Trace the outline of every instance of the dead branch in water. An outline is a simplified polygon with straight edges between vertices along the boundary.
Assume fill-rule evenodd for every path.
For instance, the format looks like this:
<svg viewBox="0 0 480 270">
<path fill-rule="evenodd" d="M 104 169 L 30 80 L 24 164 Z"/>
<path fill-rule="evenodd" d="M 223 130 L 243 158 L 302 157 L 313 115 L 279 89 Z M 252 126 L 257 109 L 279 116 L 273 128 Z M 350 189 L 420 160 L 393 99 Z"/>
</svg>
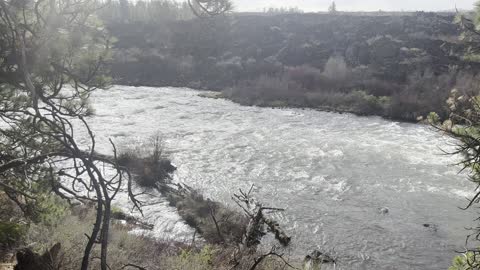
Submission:
<svg viewBox="0 0 480 270">
<path fill-rule="evenodd" d="M 268 232 L 272 232 L 275 236 L 276 240 L 284 246 L 288 246 L 291 239 L 284 231 L 277 222 L 265 216 L 265 211 L 274 211 L 272 212 L 285 211 L 281 208 L 265 207 L 251 196 L 251 193 L 254 186 L 252 186 L 249 191 L 245 192 L 240 189 L 238 194 L 234 194 L 233 200 L 246 214 L 250 220 L 246 230 L 244 240 L 242 244 L 247 248 L 256 247 L 260 242 L 262 238 L 266 233 L 265 227 L 267 226 Z"/>
</svg>

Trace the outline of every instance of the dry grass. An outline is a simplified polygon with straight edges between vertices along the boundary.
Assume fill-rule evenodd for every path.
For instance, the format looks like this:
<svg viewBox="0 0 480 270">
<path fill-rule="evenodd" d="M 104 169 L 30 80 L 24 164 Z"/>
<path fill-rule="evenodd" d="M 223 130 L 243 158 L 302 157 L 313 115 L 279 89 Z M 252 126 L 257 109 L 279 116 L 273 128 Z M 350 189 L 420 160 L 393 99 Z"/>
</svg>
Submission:
<svg viewBox="0 0 480 270">
<path fill-rule="evenodd" d="M 109 238 L 109 250 L 108 263 L 111 269 L 120 269 L 130 263 L 150 270 L 191 270 L 232 269 L 231 261 L 234 256 L 234 248 L 227 248 L 217 245 L 192 246 L 188 244 L 177 242 L 165 242 L 138 235 L 131 234 L 123 225 L 113 222 Z M 27 241 L 35 252 L 42 253 L 56 243 L 61 243 L 62 247 L 60 255 L 61 269 L 69 270 L 79 269 L 86 240 L 85 233 L 89 232 L 94 221 L 94 209 L 83 210 L 73 212 L 82 213 L 78 216 L 70 214 L 66 215 L 56 226 L 32 225 L 27 235 Z M 278 269 L 283 263 L 272 258 L 262 263 L 258 270 Z M 234 269 L 242 270 L 248 268 L 259 254 L 255 253 L 241 258 L 241 266 Z M 99 269 L 99 262 L 97 258 L 100 250 L 94 249 L 90 269 Z M 131 266 L 124 269 L 136 269 Z"/>
<path fill-rule="evenodd" d="M 176 207 L 180 216 L 183 218 L 188 225 L 196 229 L 208 243 L 222 245 L 235 245 L 241 242 L 248 220 L 244 215 L 230 209 L 219 203 L 206 199 L 200 194 L 194 190 L 190 190 L 184 194 L 172 193 L 167 194 L 167 198 L 172 206 Z"/>
<path fill-rule="evenodd" d="M 181 254 L 184 249 L 189 248 L 185 244 L 173 242 L 158 242 L 153 239 L 139 235 L 130 234 L 124 225 L 112 223 L 109 239 L 109 253 L 108 262 L 111 269 L 119 269 L 128 264 L 134 264 L 149 269 L 176 269 L 171 267 L 169 261 L 174 261 L 171 257 L 175 258 Z M 61 243 L 62 247 L 60 258 L 62 269 L 79 269 L 83 255 L 83 249 L 87 241 L 85 234 L 89 233 L 94 222 L 94 210 L 88 210 L 79 216 L 69 215 L 65 216 L 57 226 L 45 226 L 41 224 L 31 226 L 26 239 L 35 252 L 42 253 L 47 249 L 57 243 Z M 95 249 L 91 257 L 91 269 L 99 269 L 99 250 Z M 197 260 L 194 264 L 202 266 Z M 194 269 L 207 269 L 205 268 L 191 268 Z"/>
</svg>

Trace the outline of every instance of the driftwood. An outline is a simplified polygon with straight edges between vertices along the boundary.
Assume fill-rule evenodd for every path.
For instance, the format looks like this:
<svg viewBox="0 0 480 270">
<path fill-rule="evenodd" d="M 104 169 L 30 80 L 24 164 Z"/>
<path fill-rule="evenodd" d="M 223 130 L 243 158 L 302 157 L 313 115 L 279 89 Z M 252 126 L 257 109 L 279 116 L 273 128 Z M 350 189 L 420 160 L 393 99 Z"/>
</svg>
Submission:
<svg viewBox="0 0 480 270">
<path fill-rule="evenodd" d="M 257 248 L 264 236 L 269 232 L 273 234 L 278 242 L 283 246 L 288 246 L 291 240 L 291 239 L 283 230 L 278 223 L 267 216 L 268 212 L 274 212 L 283 211 L 285 209 L 269 207 L 265 207 L 251 196 L 253 184 L 249 191 L 245 192 L 240 189 L 238 194 L 234 194 L 233 200 L 235 201 L 240 208 L 242 208 L 249 220 L 242 242 L 236 251 L 231 262 L 233 266 L 231 269 L 244 269 L 255 270 L 267 257 L 276 257 L 282 260 L 285 266 L 296 269 L 285 260 L 282 254 L 277 252 L 277 248 L 274 244 L 270 251 L 264 254 L 258 255 Z"/>
<path fill-rule="evenodd" d="M 277 241 L 284 246 L 286 246 L 290 243 L 291 239 L 283 230 L 276 221 L 269 218 L 265 215 L 265 211 L 275 212 L 282 211 L 285 209 L 269 207 L 265 207 L 251 196 L 253 185 L 247 193 L 246 193 L 239 189 L 239 194 L 235 194 L 233 199 L 244 211 L 249 218 L 250 219 L 247 227 L 243 242 L 242 244 L 247 248 L 256 247 L 261 241 L 266 232 L 270 232 L 274 234 Z"/>
</svg>

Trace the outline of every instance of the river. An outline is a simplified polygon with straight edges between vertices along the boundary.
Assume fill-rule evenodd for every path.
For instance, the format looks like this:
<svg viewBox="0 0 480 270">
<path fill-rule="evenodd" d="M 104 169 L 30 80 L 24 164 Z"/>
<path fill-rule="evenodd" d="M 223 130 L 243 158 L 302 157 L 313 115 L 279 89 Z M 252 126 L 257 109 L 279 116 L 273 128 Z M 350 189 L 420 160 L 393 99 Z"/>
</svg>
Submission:
<svg viewBox="0 0 480 270">
<path fill-rule="evenodd" d="M 240 188 L 247 189 L 255 183 L 255 196 L 268 205 L 285 208 L 286 212 L 274 215 L 293 237 L 292 245 L 286 253 L 296 256 L 315 249 L 330 253 L 338 259 L 337 269 L 447 269 L 456 251 L 462 249 L 467 232 L 464 228 L 474 224 L 472 212 L 460 210 L 473 188 L 464 175 L 458 174 L 459 168 L 451 165 L 457 159 L 442 154 L 442 150 L 451 150 L 450 142 L 427 126 L 394 122 L 375 117 L 367 117 L 298 109 L 276 109 L 241 106 L 225 100 L 198 97 L 200 92 L 188 89 L 114 86 L 110 90 L 98 90 L 91 99 L 96 114 L 88 119 L 97 137 L 100 152 L 111 153 L 108 137 L 112 138 L 120 149 L 137 146 L 159 131 L 164 138 L 166 150 L 177 167 L 174 179 L 199 189 L 208 197 L 235 207 L 230 196 Z M 154 236 L 189 241 L 194 232 L 180 220 L 174 209 L 156 194 L 146 196 L 145 219 L 155 224 Z"/>
</svg>

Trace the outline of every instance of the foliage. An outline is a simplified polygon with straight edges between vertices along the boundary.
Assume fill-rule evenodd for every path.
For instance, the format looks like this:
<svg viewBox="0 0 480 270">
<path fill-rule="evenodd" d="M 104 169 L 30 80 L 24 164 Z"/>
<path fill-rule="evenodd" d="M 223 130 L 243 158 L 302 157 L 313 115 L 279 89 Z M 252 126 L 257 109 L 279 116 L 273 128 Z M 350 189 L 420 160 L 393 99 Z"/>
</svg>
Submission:
<svg viewBox="0 0 480 270">
<path fill-rule="evenodd" d="M 112 216 L 119 215 L 125 215 L 124 211 L 119 207 L 114 205 L 113 205 L 111 209 L 112 215 Z"/>
<path fill-rule="evenodd" d="M 300 99 L 302 99 L 302 94 L 305 90 L 301 85 L 285 76 L 278 77 L 266 76 L 260 76 L 258 79 L 242 83 L 231 89 L 227 92 L 225 92 L 225 96 L 232 99 L 234 101 L 247 105 L 270 106 L 284 102 L 290 105 L 298 104 L 299 105 L 303 103 Z"/>
<path fill-rule="evenodd" d="M 324 69 L 323 74 L 328 78 L 337 81 L 342 81 L 346 79 L 349 74 L 350 70 L 349 70 L 345 61 L 343 57 L 330 57 L 326 63 Z"/>
<path fill-rule="evenodd" d="M 183 187 L 178 191 L 170 191 L 166 193 L 170 205 L 176 207 L 180 216 L 184 219 L 186 223 L 196 230 L 208 243 L 213 244 L 234 245 L 240 243 L 246 227 L 247 221 L 245 217 L 237 212 L 230 209 L 221 204 L 205 198 L 198 192 L 187 187 Z"/>
<path fill-rule="evenodd" d="M 433 121 L 437 120 L 437 122 L 432 122 L 435 126 L 450 136 L 458 140 L 457 149 L 454 154 L 461 154 L 463 158 L 461 165 L 470 172 L 470 179 L 475 183 L 480 184 L 480 167 L 477 165 L 480 164 L 480 153 L 478 152 L 480 133 L 480 129 L 479 125 L 480 121 L 480 96 L 469 96 L 463 95 L 455 89 L 451 92 L 450 97 L 447 102 L 450 112 L 449 118 L 444 123 L 438 122 L 438 118 L 434 115 L 429 118 Z M 477 193 L 471 201 L 468 206 L 475 204 L 480 196 L 480 193 Z"/>
<path fill-rule="evenodd" d="M 124 166 L 134 173 L 134 179 L 139 186 L 149 188 L 160 187 L 163 185 L 169 184 L 171 179 L 171 175 L 176 169 L 168 158 L 164 154 L 163 144 L 160 136 L 156 135 L 150 139 L 150 141 L 145 150 L 139 149 L 129 149 L 119 154 L 118 161 L 119 165 Z"/>
<path fill-rule="evenodd" d="M 480 155 L 479 151 L 480 145 L 480 95 L 470 96 L 455 89 L 451 93 L 447 101 L 448 108 L 450 113 L 448 119 L 442 122 L 440 117 L 435 113 L 430 113 L 428 119 L 433 126 L 447 135 L 457 140 L 456 149 L 450 154 L 459 155 L 463 158 L 459 163 L 465 171 L 469 173 L 469 177 L 472 182 L 480 186 Z M 478 256 L 480 253 L 479 249 L 469 249 L 461 256 L 457 256 L 454 260 L 452 267 L 449 269 L 463 269 L 467 270 L 474 269 L 478 269 L 479 261 Z M 475 195 L 470 199 L 466 208 L 470 208 L 479 202 L 480 193 L 476 188 Z M 471 229 L 471 234 L 468 238 L 479 239 L 480 231 L 478 227 Z"/>
<path fill-rule="evenodd" d="M 79 269 L 82 262 L 82 250 L 86 243 L 86 239 L 83 234 L 89 233 L 91 227 L 95 220 L 95 213 L 93 209 L 85 208 L 87 209 L 73 209 L 73 213 L 77 212 L 81 214 L 77 215 L 67 215 L 62 218 L 58 224 L 53 226 L 48 224 L 41 223 L 32 225 L 28 231 L 27 238 L 28 243 L 33 243 L 33 250 L 36 252 L 42 252 L 56 243 L 61 243 L 62 247 L 61 251 L 62 263 L 62 269 Z M 130 235 L 124 229 L 112 226 L 110 245 L 110 251 L 111 255 L 109 265 L 117 269 L 128 263 L 143 263 L 140 261 L 150 255 L 151 262 L 155 256 L 143 252 L 151 248 L 153 253 L 153 246 L 147 241 L 142 241 L 142 237 Z M 99 269 L 99 261 L 95 260 L 91 262 L 93 269 Z M 93 251 L 94 256 L 99 256 L 100 250 L 96 247 Z M 141 246 L 145 244 L 145 249 Z"/>
<path fill-rule="evenodd" d="M 233 10 L 233 3 L 229 0 L 186 0 L 189 6 L 196 17 L 203 18 L 208 18 L 212 17 L 229 12 Z"/>
<path fill-rule="evenodd" d="M 212 246 L 206 245 L 199 252 L 194 250 L 183 250 L 179 256 L 179 262 L 178 269 L 185 269 L 189 266 L 196 265 L 198 266 L 194 269 L 211 269 L 212 267 L 214 255 L 215 251 Z"/>
<path fill-rule="evenodd" d="M 480 265 L 478 259 L 476 258 L 474 253 L 470 252 L 466 252 L 465 254 L 457 256 L 453 259 L 452 265 L 447 269 L 450 270 L 468 270 L 479 269 Z"/>
<path fill-rule="evenodd" d="M 112 269 L 120 269 L 129 265 L 136 265 L 147 269 L 184 270 L 230 269 L 229 262 L 235 255 L 235 249 L 217 245 L 192 245 L 159 239 L 153 239 L 137 233 L 130 233 L 125 226 L 118 224 L 112 224 L 109 250 L 110 254 L 109 265 Z M 95 210 L 87 207 L 81 206 L 73 208 L 71 212 L 60 219 L 58 224 L 54 226 L 42 223 L 32 224 L 25 232 L 26 242 L 31 243 L 34 252 L 42 253 L 56 243 L 61 243 L 62 247 L 60 253 L 61 269 L 78 269 L 81 265 L 81 253 L 86 241 L 84 234 L 89 232 L 90 228 L 95 221 Z M 280 269 L 284 265 L 272 258 L 267 260 L 257 269 L 264 270 Z M 91 264 L 92 269 L 99 269 L 99 260 L 93 260 Z M 243 259 L 250 263 L 259 254 L 250 254 L 250 256 Z M 100 251 L 97 247 L 93 251 L 93 256 L 98 256 Z M 235 269 L 250 269 L 238 267 Z"/>
<path fill-rule="evenodd" d="M 88 99 L 92 92 L 109 84 L 105 62 L 109 57 L 110 39 L 103 25 L 93 14 L 98 8 L 97 1 L 54 0 L 50 1 L 0 1 L 0 45 L 3 49 L 0 53 L 0 120 L 3 127 L 0 131 L 0 189 L 34 221 L 54 225 L 58 218 L 65 213 L 65 208 L 48 193 L 52 192 L 69 201 L 97 202 L 97 219 L 84 248 L 81 269 L 87 270 L 90 260 L 90 253 L 101 234 L 101 269 L 107 269 L 108 234 L 110 219 L 110 205 L 121 185 L 124 173 L 113 158 L 99 155 L 95 151 L 96 140 L 85 118 L 92 113 Z M 76 130 L 83 130 L 90 139 L 90 145 L 80 145 L 76 140 Z M 117 172 L 109 180 L 98 166 Z M 129 193 L 131 199 L 135 203 L 134 195 Z"/>
<path fill-rule="evenodd" d="M 71 262 L 78 268 L 85 270 L 91 267 L 106 270 L 110 266 L 121 268 L 113 263 L 107 264 L 110 230 L 112 202 L 120 191 L 125 191 L 136 209 L 140 209 L 140 204 L 132 190 L 132 178 L 128 170 L 120 164 L 115 146 L 111 140 L 113 156 L 102 155 L 96 152 L 96 138 L 85 119 L 93 112 L 87 100 L 95 89 L 108 87 L 110 82 L 105 62 L 110 59 L 110 46 L 112 42 L 105 28 L 95 15 L 100 6 L 97 0 L 84 0 L 18 1 L 0 1 L 0 104 L 0 119 L 2 127 L 0 131 L 0 189 L 29 216 L 40 224 L 58 228 L 57 220 L 66 214 L 66 209 L 57 199 L 46 194 L 51 191 L 69 202 L 76 201 L 96 205 L 93 226 L 79 229 L 81 238 L 72 240 L 70 248 L 77 250 Z M 232 6 L 228 0 L 192 0 L 187 2 L 195 15 L 200 17 L 217 15 L 229 11 Z M 175 168 L 169 163 L 164 167 L 158 140 L 148 166 L 156 170 L 144 173 L 151 183 L 171 172 Z M 16 238 L 18 227 L 2 222 L 5 241 Z M 76 142 L 77 130 L 83 130 L 87 134 L 88 142 Z M 120 13 L 127 14 L 125 1 L 119 1 Z M 99 260 L 93 261 L 93 252 Z"/>
<path fill-rule="evenodd" d="M 195 16 L 192 11 L 187 2 L 178 3 L 178 2 L 168 0 L 154 1 L 129 1 L 124 0 L 120 1 L 110 1 L 106 3 L 106 7 L 99 10 L 98 13 L 100 18 L 105 22 L 109 24 L 136 23 L 134 22 L 162 24 L 171 21 L 193 19 Z"/>
<path fill-rule="evenodd" d="M 296 67 L 287 67 L 280 75 L 267 76 L 263 75 L 256 79 L 245 82 L 241 82 L 234 87 L 224 91 L 223 96 L 241 104 L 272 107 L 285 107 L 285 106 L 318 108 L 328 110 L 350 112 L 362 115 L 379 115 L 390 118 L 411 121 L 417 121 L 426 117 L 430 112 L 435 111 L 441 119 L 447 119 L 447 108 L 444 101 L 448 98 L 448 89 L 455 87 L 464 91 L 474 85 L 478 78 L 462 73 L 453 71 L 437 76 L 427 72 L 410 75 L 406 85 L 388 85 L 383 81 L 370 79 L 359 76 L 358 71 L 350 70 L 341 58 L 330 58 L 326 65 L 324 71 L 305 65 Z"/>
<path fill-rule="evenodd" d="M 450 93 L 446 103 L 448 110 L 448 118 L 442 122 L 442 118 L 436 113 L 430 113 L 427 120 L 436 128 L 452 138 L 456 139 L 456 149 L 451 154 L 461 156 L 461 161 L 457 164 L 462 166 L 462 171 L 468 172 L 470 180 L 477 185 L 474 196 L 470 199 L 465 209 L 470 208 L 479 203 L 480 195 L 479 189 L 480 183 L 480 93 L 478 86 L 478 79 L 466 76 L 458 76 L 456 86 Z M 464 31 L 460 39 L 465 43 L 469 44 L 469 48 L 462 59 L 466 61 L 477 62 L 479 54 L 480 34 L 478 30 L 480 11 L 480 3 L 477 3 L 475 18 L 471 18 L 470 15 L 461 14 L 457 14 L 456 23 L 460 25 Z M 462 255 L 455 257 L 449 270 L 468 270 L 479 269 L 480 265 L 480 249 L 478 248 L 467 249 Z M 471 239 L 478 241 L 480 236 L 480 227 L 471 228 L 471 233 L 467 238 L 467 242 Z"/>
<path fill-rule="evenodd" d="M 118 1 L 110 1 L 106 2 L 103 8 L 98 10 L 97 14 L 102 20 L 108 24 L 120 24 L 122 25 L 131 23 L 150 24 L 160 25 L 179 20 L 189 20 L 197 17 L 218 15 L 230 11 L 233 7 L 230 1 L 226 0 L 219 0 L 201 1 L 193 0 L 180 2 L 169 0 L 143 1 L 135 1 L 122 0 Z"/>
<path fill-rule="evenodd" d="M 40 222 L 49 225 L 54 225 L 58 223 L 63 217 L 69 213 L 69 206 L 66 201 L 57 196 L 50 194 L 39 194 L 36 206 L 39 209 L 36 211 L 37 215 L 33 220 L 36 222 Z"/>
<path fill-rule="evenodd" d="M 0 221 L 0 242 L 2 246 L 4 245 L 9 246 L 15 244 L 21 240 L 24 236 L 26 231 L 26 226 L 18 223 L 16 222 L 4 221 Z"/>
</svg>

